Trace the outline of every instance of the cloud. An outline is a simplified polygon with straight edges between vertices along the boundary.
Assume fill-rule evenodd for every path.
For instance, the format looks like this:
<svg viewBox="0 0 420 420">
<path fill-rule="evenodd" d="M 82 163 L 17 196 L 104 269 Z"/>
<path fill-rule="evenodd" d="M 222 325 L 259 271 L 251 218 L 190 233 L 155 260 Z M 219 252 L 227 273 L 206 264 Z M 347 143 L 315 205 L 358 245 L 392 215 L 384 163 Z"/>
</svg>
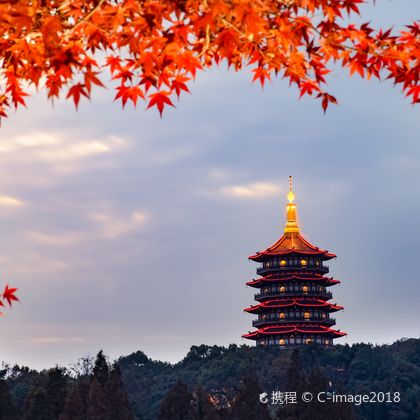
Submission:
<svg viewBox="0 0 420 420">
<path fill-rule="evenodd" d="M 106 154 L 111 152 L 126 145 L 126 141 L 120 137 L 109 135 L 103 138 L 87 138 L 83 136 L 79 138 L 75 138 L 76 134 L 58 132 L 60 131 L 53 132 L 34 131 L 24 134 L 12 136 L 3 140 L 0 144 L 0 155 L 19 155 L 19 157 L 55 162 L 65 162 L 83 159 L 97 155 Z"/>
<path fill-rule="evenodd" d="M 86 340 L 82 337 L 66 337 L 56 336 L 53 336 L 49 337 L 39 337 L 31 338 L 29 341 L 34 344 L 44 344 L 48 345 L 52 344 L 73 343 L 80 343 L 85 341 Z"/>
<path fill-rule="evenodd" d="M 3 272 L 9 273 L 12 278 L 23 275 L 25 277 L 29 274 L 31 282 L 33 277 L 42 275 L 44 279 L 46 275 L 58 272 L 62 272 L 70 266 L 67 262 L 60 259 L 56 259 L 33 252 L 26 252 L 23 250 L 19 250 L 19 252 L 1 256 L 0 258 L 0 262 Z"/>
<path fill-rule="evenodd" d="M 101 235 L 106 238 L 112 239 L 132 233 L 138 230 L 144 223 L 146 218 L 144 214 L 140 212 L 134 212 L 126 219 L 119 219 L 112 215 L 104 213 L 95 213 L 91 215 L 91 219 L 96 222 L 99 226 L 101 231 Z"/>
<path fill-rule="evenodd" d="M 76 243 L 81 241 L 84 237 L 81 233 L 73 232 L 60 232 L 59 234 L 55 234 L 45 233 L 37 231 L 28 231 L 27 234 L 29 238 L 35 241 L 44 245 L 53 246 L 70 246 Z"/>
<path fill-rule="evenodd" d="M 242 198 L 248 199 L 261 198 L 265 198 L 271 196 L 278 195 L 281 189 L 278 185 L 274 183 L 264 182 L 256 182 L 247 184 L 222 187 L 220 190 L 226 196 Z"/>
<path fill-rule="evenodd" d="M 89 220 L 89 226 L 82 230 L 74 231 L 63 230 L 57 231 L 58 230 L 49 231 L 31 230 L 24 232 L 27 238 L 39 244 L 54 247 L 69 247 L 88 241 L 105 239 L 112 239 L 130 234 L 136 232 L 143 226 L 146 219 L 145 214 L 139 211 L 135 211 L 125 218 L 121 215 L 117 215 L 113 212 L 96 212 L 83 216 Z"/>
<path fill-rule="evenodd" d="M 14 207 L 14 208 L 18 207 L 22 207 L 24 206 L 24 202 L 21 200 L 15 197 L 6 195 L 0 195 L 0 206 L 9 207 Z"/>
</svg>

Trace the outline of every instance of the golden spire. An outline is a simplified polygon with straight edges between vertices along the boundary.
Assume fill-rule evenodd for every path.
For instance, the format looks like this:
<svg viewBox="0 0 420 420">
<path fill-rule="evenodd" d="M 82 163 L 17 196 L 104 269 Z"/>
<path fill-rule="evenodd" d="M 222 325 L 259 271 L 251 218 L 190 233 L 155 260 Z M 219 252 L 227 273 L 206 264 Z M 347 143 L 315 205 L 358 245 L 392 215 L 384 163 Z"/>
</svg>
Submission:
<svg viewBox="0 0 420 420">
<path fill-rule="evenodd" d="M 294 202 L 294 198 L 295 198 L 292 187 L 292 176 L 289 176 L 289 191 L 287 195 L 288 202 L 286 209 L 287 217 L 287 221 L 285 226 L 284 233 L 300 233 L 299 228 L 297 223 L 296 206 Z"/>
</svg>

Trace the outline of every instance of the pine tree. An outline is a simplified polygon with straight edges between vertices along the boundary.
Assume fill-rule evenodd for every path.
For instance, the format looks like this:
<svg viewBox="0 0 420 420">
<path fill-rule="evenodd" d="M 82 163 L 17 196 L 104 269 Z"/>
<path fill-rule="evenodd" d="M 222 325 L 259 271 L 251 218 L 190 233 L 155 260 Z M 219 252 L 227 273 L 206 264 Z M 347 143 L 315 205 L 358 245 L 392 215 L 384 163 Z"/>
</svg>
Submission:
<svg viewBox="0 0 420 420">
<path fill-rule="evenodd" d="M 51 414 L 49 411 L 49 407 L 45 389 L 41 387 L 37 387 L 30 393 L 26 402 L 24 410 L 23 415 L 24 420 L 51 420 Z"/>
<path fill-rule="evenodd" d="M 103 385 L 108 381 L 109 377 L 109 368 L 108 363 L 104 354 L 102 350 L 100 350 L 97 355 L 95 361 L 95 363 L 93 369 L 93 377 L 96 379 Z"/>
<path fill-rule="evenodd" d="M 46 393 L 49 407 L 49 411 L 51 416 L 51 420 L 58 420 L 60 415 L 63 410 L 66 398 L 67 388 L 67 380 L 65 374 L 65 369 L 57 366 L 56 367 L 48 371 L 48 381 L 46 385 Z"/>
<path fill-rule="evenodd" d="M 332 417 L 338 420 L 355 420 L 356 418 L 353 405 L 352 403 L 340 402 L 341 403 L 336 403 L 329 405 L 332 406 L 332 407 L 329 413 L 331 418 Z M 339 392 L 340 394 L 344 392 Z M 385 418 L 387 417 L 383 417 L 381 418 Z"/>
<path fill-rule="evenodd" d="M 188 420 L 192 419 L 192 395 L 188 391 L 187 385 L 178 380 L 172 389 L 170 389 L 162 402 L 159 415 L 157 420 Z"/>
<path fill-rule="evenodd" d="M 295 348 L 291 355 L 290 362 L 287 374 L 287 385 L 285 391 L 290 392 L 296 392 L 297 402 L 280 406 L 277 413 L 277 418 L 283 420 L 293 420 L 300 419 L 306 408 L 301 401 L 301 396 L 303 392 L 307 391 L 306 386 L 306 380 L 301 367 L 299 349 Z"/>
<path fill-rule="evenodd" d="M 102 384 L 98 379 L 94 377 L 90 385 L 88 396 L 87 407 L 87 416 L 89 420 L 105 420 L 110 418 L 110 412 L 107 399 L 106 388 L 106 383 Z"/>
<path fill-rule="evenodd" d="M 122 378 L 121 371 L 118 365 L 119 364 L 115 364 L 110 374 L 107 386 L 107 401 L 109 409 L 110 415 L 110 420 L 116 419 L 121 420 L 134 420 L 135 418 L 131 405 L 128 398 Z"/>
<path fill-rule="evenodd" d="M 327 379 L 323 376 L 318 365 L 315 365 L 311 373 L 308 378 L 307 383 L 307 391 L 311 392 L 313 398 L 311 402 L 304 405 L 304 409 L 301 416 L 302 420 L 322 420 L 329 417 L 330 410 L 334 408 L 330 406 L 332 405 L 328 401 L 324 402 L 320 402 L 317 397 L 319 393 L 323 392 L 327 392 L 328 388 L 328 383 Z"/>
<path fill-rule="evenodd" d="M 193 402 L 193 407 L 192 414 L 194 420 L 211 420 L 218 419 L 219 417 L 214 406 L 210 402 L 208 395 L 205 391 L 201 384 L 199 384 L 196 389 L 193 396 L 194 397 Z"/>
<path fill-rule="evenodd" d="M 58 420 L 87 420 L 87 397 L 89 389 L 89 385 L 85 378 L 79 378 L 75 384 L 69 389 L 63 411 Z"/>
<path fill-rule="evenodd" d="M 262 420 L 271 419 L 267 405 L 260 402 L 259 396 L 262 392 L 255 374 L 254 375 L 243 378 L 240 385 L 238 394 L 233 404 L 230 416 L 232 420 L 241 420 L 245 419 L 250 420 Z"/>
<path fill-rule="evenodd" d="M 91 420 L 105 420 L 110 418 L 110 409 L 108 403 L 107 387 L 110 375 L 108 363 L 102 350 L 100 350 L 96 357 L 93 369 L 93 374 L 88 392 L 87 405 L 87 417 Z"/>
<path fill-rule="evenodd" d="M 17 410 L 13 403 L 12 398 L 9 391 L 8 385 L 4 379 L 0 379 L 0 419 L 15 420 L 19 419 Z"/>
</svg>

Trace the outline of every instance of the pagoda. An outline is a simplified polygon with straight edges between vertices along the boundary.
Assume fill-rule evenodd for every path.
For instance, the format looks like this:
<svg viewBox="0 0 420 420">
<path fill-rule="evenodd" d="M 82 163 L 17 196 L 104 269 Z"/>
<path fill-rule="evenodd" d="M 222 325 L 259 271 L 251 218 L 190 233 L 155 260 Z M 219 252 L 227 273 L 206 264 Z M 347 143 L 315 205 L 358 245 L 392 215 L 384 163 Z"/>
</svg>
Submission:
<svg viewBox="0 0 420 420">
<path fill-rule="evenodd" d="M 248 258 L 262 265 L 255 271 L 260 277 L 246 284 L 260 290 L 253 296 L 259 304 L 248 307 L 245 311 L 259 316 L 252 323 L 256 330 L 243 335 L 244 338 L 255 340 L 258 346 L 270 346 L 291 347 L 314 343 L 327 347 L 333 345 L 333 340 L 347 334 L 332 328 L 335 324 L 335 319 L 329 315 L 344 308 L 329 302 L 332 298 L 332 293 L 327 289 L 340 281 L 326 276 L 330 269 L 323 263 L 337 256 L 313 245 L 302 236 L 297 221 L 297 211 L 292 188 L 292 177 L 289 177 L 289 184 L 288 203 L 286 207 L 287 219 L 283 235 L 274 245 Z"/>
</svg>

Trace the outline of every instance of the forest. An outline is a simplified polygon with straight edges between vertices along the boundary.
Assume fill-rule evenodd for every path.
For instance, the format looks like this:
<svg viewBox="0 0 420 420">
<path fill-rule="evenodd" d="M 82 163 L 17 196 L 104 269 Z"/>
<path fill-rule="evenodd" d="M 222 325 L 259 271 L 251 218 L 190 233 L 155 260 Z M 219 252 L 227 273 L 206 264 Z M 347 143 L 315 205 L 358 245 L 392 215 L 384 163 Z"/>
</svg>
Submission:
<svg viewBox="0 0 420 420">
<path fill-rule="evenodd" d="M 333 417 L 339 419 L 420 419 L 420 339 L 404 338 L 390 345 L 355 344 L 351 345 L 336 345 L 330 350 L 311 345 L 298 349 L 267 348 L 232 345 L 226 347 L 202 345 L 192 346 L 184 359 L 175 364 L 152 360 L 141 351 L 111 361 L 101 350 L 95 357 L 87 356 L 66 367 L 57 366 L 39 372 L 24 366 L 2 364 L 0 375 L 0 419 L 60 420 L 81 419 L 159 420 L 194 419 L 210 420 L 237 419 L 324 419 Z M 343 394 L 368 394 L 372 392 L 399 393 L 398 401 L 356 404 L 347 402 L 302 402 L 299 398 L 304 391 L 316 395 L 320 392 Z M 296 392 L 298 401 L 286 401 L 273 397 L 280 392 Z M 265 403 L 259 400 L 266 393 Z"/>
</svg>

